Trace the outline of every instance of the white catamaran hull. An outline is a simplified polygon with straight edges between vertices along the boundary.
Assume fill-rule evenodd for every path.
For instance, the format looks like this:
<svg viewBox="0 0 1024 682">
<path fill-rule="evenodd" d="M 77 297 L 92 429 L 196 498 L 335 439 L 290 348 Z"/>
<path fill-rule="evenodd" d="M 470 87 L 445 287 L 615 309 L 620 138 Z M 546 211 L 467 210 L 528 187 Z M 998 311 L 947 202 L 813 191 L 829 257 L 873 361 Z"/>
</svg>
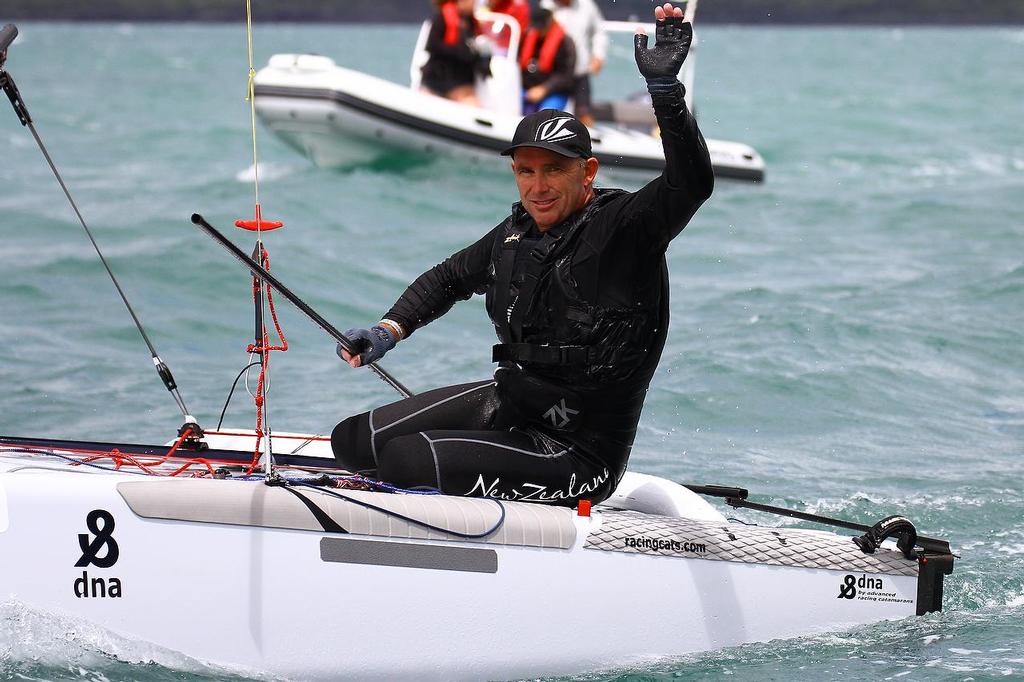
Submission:
<svg viewBox="0 0 1024 682">
<path fill-rule="evenodd" d="M 828 532 L 757 527 L 727 522 L 714 508 L 679 485 L 653 477 L 629 473 L 614 497 L 585 517 L 565 508 L 522 502 L 267 485 L 262 481 L 166 478 L 94 470 L 38 455 L 19 454 L 0 445 L 0 507 L 0 581 L 9 597 L 33 608 L 95 623 L 133 639 L 148 641 L 211 663 L 305 679 L 504 679 L 565 674 L 628 665 L 644 660 L 825 631 L 907 616 L 939 607 L 922 601 L 920 565 L 887 548 L 865 555 L 848 538 Z M 469 540 L 408 522 L 406 517 L 461 534 L 493 533 Z"/>
</svg>

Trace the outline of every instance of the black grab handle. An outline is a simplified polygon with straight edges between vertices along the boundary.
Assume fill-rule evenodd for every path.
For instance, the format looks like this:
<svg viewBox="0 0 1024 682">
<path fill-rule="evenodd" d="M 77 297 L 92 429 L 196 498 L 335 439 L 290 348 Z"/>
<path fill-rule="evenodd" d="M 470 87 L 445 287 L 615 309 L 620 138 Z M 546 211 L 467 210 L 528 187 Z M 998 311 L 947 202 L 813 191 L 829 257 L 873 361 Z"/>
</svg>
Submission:
<svg viewBox="0 0 1024 682">
<path fill-rule="evenodd" d="M 18 34 L 18 28 L 13 24 L 6 24 L 0 31 L 0 53 L 4 53 L 17 36 Z"/>
</svg>

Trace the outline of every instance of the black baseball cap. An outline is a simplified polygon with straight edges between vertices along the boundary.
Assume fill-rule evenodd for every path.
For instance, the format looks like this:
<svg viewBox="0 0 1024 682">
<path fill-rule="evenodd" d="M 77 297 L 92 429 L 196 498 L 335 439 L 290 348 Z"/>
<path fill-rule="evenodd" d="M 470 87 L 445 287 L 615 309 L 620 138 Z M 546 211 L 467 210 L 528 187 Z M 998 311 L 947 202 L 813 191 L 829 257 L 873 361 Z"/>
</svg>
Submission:
<svg viewBox="0 0 1024 682">
<path fill-rule="evenodd" d="M 592 156 L 591 138 L 587 127 L 570 113 L 553 109 L 544 109 L 524 117 L 517 127 L 511 145 L 502 151 L 502 155 L 511 156 L 518 147 L 535 147 L 549 150 L 564 156 L 575 158 L 588 158 Z"/>
</svg>

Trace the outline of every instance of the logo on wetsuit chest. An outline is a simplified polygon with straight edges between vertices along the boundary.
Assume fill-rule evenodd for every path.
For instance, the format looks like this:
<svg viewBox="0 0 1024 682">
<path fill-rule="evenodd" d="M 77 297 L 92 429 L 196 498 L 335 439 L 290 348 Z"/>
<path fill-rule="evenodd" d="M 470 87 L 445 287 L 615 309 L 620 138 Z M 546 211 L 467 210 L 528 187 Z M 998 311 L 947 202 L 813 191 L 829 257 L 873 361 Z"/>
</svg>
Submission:
<svg viewBox="0 0 1024 682">
<path fill-rule="evenodd" d="M 555 428 L 561 428 L 567 425 L 570 421 L 572 416 L 579 414 L 579 410 L 575 410 L 567 407 L 565 399 L 563 397 L 559 403 L 552 406 L 543 414 L 544 419 L 549 420 Z"/>
<path fill-rule="evenodd" d="M 504 241 L 505 244 L 517 242 L 521 242 L 520 241 L 524 233 L 517 233 L 519 232 L 508 235 Z"/>
</svg>

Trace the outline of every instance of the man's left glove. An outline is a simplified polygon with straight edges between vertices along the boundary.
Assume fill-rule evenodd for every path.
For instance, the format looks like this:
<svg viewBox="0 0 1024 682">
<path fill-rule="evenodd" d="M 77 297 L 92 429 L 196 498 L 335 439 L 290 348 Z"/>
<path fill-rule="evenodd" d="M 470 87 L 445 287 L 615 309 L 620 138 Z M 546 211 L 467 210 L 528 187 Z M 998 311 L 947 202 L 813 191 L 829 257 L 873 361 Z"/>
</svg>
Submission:
<svg viewBox="0 0 1024 682">
<path fill-rule="evenodd" d="M 367 329 L 363 328 L 356 328 L 347 330 L 344 335 L 350 339 L 360 360 L 361 366 L 365 366 L 380 359 L 397 344 L 398 339 L 393 332 L 380 324 Z M 342 358 L 343 346 L 339 343 L 337 347 L 337 354 Z"/>
<path fill-rule="evenodd" d="M 648 36 L 644 33 L 635 34 L 634 45 L 635 58 L 640 72 L 650 84 L 673 84 L 686 57 L 692 41 L 692 25 L 681 17 L 670 16 L 656 22 L 656 45 L 652 48 L 648 48 Z"/>
</svg>

